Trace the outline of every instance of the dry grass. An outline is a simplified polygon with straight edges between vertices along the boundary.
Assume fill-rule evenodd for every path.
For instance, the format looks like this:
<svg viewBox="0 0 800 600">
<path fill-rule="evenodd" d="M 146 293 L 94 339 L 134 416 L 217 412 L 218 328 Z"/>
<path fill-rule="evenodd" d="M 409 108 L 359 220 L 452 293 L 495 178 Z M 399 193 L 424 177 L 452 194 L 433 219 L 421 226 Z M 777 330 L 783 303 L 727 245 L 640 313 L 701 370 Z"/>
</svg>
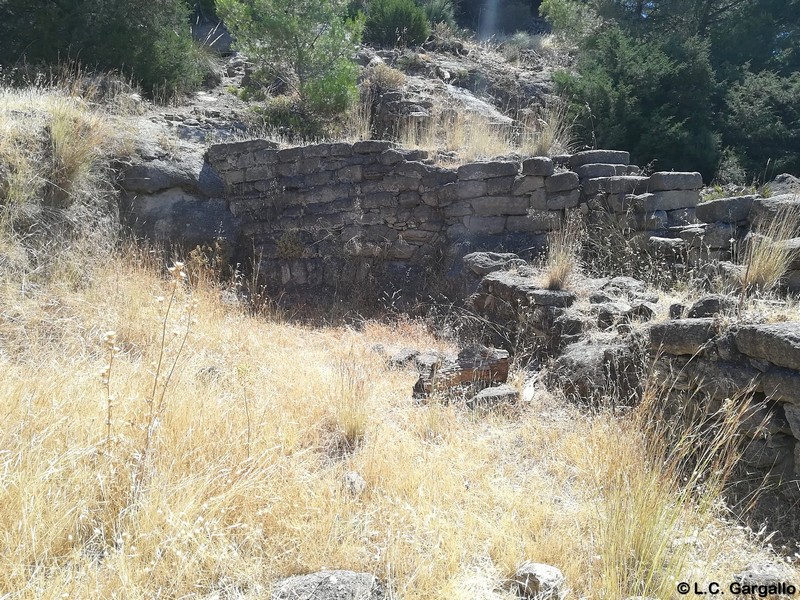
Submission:
<svg viewBox="0 0 800 600">
<path fill-rule="evenodd" d="M 779 209 L 774 216 L 755 224 L 752 235 L 746 241 L 744 252 L 746 268 L 740 282 L 743 293 L 768 292 L 774 289 L 787 272 L 790 265 L 799 252 L 782 243 L 800 235 L 800 204 L 792 204 Z"/>
<path fill-rule="evenodd" d="M 548 290 L 561 290 L 567 287 L 572 276 L 580 269 L 581 261 L 581 241 L 584 228 L 580 212 L 572 210 L 568 212 L 561 228 L 548 234 L 548 248 L 545 267 L 545 285 Z"/>
<path fill-rule="evenodd" d="M 245 310 L 223 304 L 213 286 L 191 289 L 175 277 L 161 276 L 143 253 L 109 259 L 81 291 L 55 281 L 31 294 L 14 285 L 0 286 L 0 393 L 4 399 L 0 442 L 0 593 L 16 598 L 89 597 L 267 597 L 270 583 L 281 577 L 328 567 L 371 571 L 389 584 L 394 599 L 506 598 L 502 585 L 522 560 L 544 561 L 564 570 L 575 597 L 610 598 L 666 588 L 639 584 L 636 574 L 675 570 L 707 580 L 724 580 L 756 551 L 739 532 L 715 521 L 682 495 L 675 471 L 664 470 L 635 418 L 622 423 L 609 414 L 585 415 L 540 392 L 512 414 L 471 414 L 455 406 L 416 405 L 409 399 L 414 374 L 387 370 L 379 356 L 367 350 L 373 344 L 439 346 L 415 322 L 369 323 L 360 332 L 345 328 L 314 329 L 249 317 Z M 366 492 L 357 500 L 342 490 L 343 474 L 357 470 L 367 482 Z M 679 548 L 670 542 L 694 535 L 696 542 Z M 344 452 L 333 452 L 332 440 L 349 440 Z"/>
<path fill-rule="evenodd" d="M 533 156 L 549 156 L 570 152 L 574 143 L 572 124 L 568 118 L 565 107 L 560 104 L 554 104 L 542 109 L 536 116 L 528 116 L 514 124 L 499 124 L 480 114 L 469 111 L 449 110 L 441 111 L 428 119 L 409 118 L 399 124 L 397 137 L 402 146 L 426 150 L 433 156 L 440 150 L 456 154 L 458 161 L 470 161 L 483 160 L 501 156 L 520 155 L 524 157 Z"/>
</svg>

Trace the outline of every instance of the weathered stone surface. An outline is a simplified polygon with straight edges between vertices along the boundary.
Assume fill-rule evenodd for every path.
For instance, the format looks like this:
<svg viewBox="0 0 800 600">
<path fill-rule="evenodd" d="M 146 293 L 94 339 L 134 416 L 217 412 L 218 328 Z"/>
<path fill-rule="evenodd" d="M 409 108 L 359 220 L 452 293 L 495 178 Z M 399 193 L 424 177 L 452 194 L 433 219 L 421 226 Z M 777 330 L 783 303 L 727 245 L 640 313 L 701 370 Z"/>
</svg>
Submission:
<svg viewBox="0 0 800 600">
<path fill-rule="evenodd" d="M 439 192 L 440 199 L 448 202 L 452 202 L 458 200 L 464 200 L 484 196 L 487 194 L 487 186 L 486 181 L 476 180 L 472 181 L 467 181 L 450 183 L 442 187 Z"/>
<path fill-rule="evenodd" d="M 749 220 L 753 223 L 760 221 L 765 221 L 776 217 L 780 211 L 795 207 L 800 207 L 800 195 L 788 194 L 777 196 L 772 196 L 768 198 L 756 198 L 753 202 L 749 216 Z"/>
<path fill-rule="evenodd" d="M 602 193 L 613 194 L 630 194 L 639 191 L 645 191 L 648 178 L 639 176 L 615 176 L 590 179 L 583 182 L 583 191 L 585 196 L 591 196 Z M 646 208 L 646 210 L 656 210 L 659 208 Z"/>
<path fill-rule="evenodd" d="M 800 195 L 800 179 L 792 175 L 785 173 L 776 176 L 773 181 L 768 184 L 772 195 L 785 195 L 789 194 Z"/>
<path fill-rule="evenodd" d="M 578 167 L 574 170 L 581 179 L 588 179 L 604 177 L 610 177 L 629 174 L 628 167 L 624 165 L 597 163 L 590 163 Z"/>
<path fill-rule="evenodd" d="M 490 273 L 515 267 L 525 266 L 527 263 L 517 255 L 512 253 L 478 252 L 474 252 L 464 256 L 463 261 L 466 268 L 471 272 L 479 276 L 484 276 Z"/>
<path fill-rule="evenodd" d="M 719 294 L 710 294 L 703 297 L 693 303 L 688 312 L 687 317 L 692 318 L 712 317 L 717 314 L 726 314 L 735 310 L 738 303 L 736 299 L 730 296 Z"/>
<path fill-rule="evenodd" d="M 554 362 L 548 376 L 548 382 L 558 387 L 569 397 L 586 401 L 593 401 L 603 397 L 612 395 L 623 402 L 634 394 L 638 384 L 637 366 L 631 349 L 618 338 L 607 335 L 600 339 L 580 341 L 567 346 L 564 351 Z"/>
<path fill-rule="evenodd" d="M 397 369 L 406 367 L 411 364 L 420 353 L 419 350 L 412 348 L 403 348 L 392 354 L 388 361 L 388 367 Z"/>
<path fill-rule="evenodd" d="M 507 384 L 498 386 L 490 387 L 483 390 L 467 401 L 466 406 L 471 409 L 490 409 L 505 405 L 512 405 L 517 403 L 519 398 L 519 391 L 514 387 Z"/>
<path fill-rule="evenodd" d="M 513 231 L 547 232 L 557 230 L 561 227 L 562 221 L 562 216 L 556 211 L 536 210 L 530 209 L 525 216 L 508 216 L 507 229 Z"/>
<path fill-rule="evenodd" d="M 488 217 L 470 216 L 465 218 L 464 224 L 468 232 L 479 234 L 497 234 L 502 233 L 505 228 L 507 216 L 492 216 Z"/>
<path fill-rule="evenodd" d="M 476 198 L 471 201 L 475 215 L 480 216 L 522 215 L 526 214 L 528 210 L 528 199 L 524 197 L 514 196 L 506 197 L 490 197 Z"/>
<path fill-rule="evenodd" d="M 796 371 L 786 369 L 772 368 L 763 375 L 763 387 L 765 395 L 769 398 L 778 401 L 792 403 L 800 407 L 800 374 Z"/>
<path fill-rule="evenodd" d="M 552 175 L 554 171 L 554 165 L 552 159 L 545 157 L 533 157 L 522 162 L 522 174 L 540 177 L 548 177 Z"/>
<path fill-rule="evenodd" d="M 703 183 L 701 174 L 697 172 L 656 172 L 651 175 L 648 184 L 648 190 L 654 192 L 676 190 L 698 190 L 703 187 Z"/>
<path fill-rule="evenodd" d="M 367 486 L 366 480 L 358 473 L 354 471 L 352 471 L 345 474 L 343 478 L 343 487 L 350 495 L 356 498 L 362 496 Z"/>
<path fill-rule="evenodd" d="M 778 586 L 792 581 L 793 574 L 791 570 L 773 563 L 763 562 L 758 562 L 747 566 L 744 570 L 733 575 L 733 580 L 741 585 L 754 586 Z"/>
<path fill-rule="evenodd" d="M 761 372 L 745 364 L 722 361 L 714 361 L 704 358 L 700 358 L 689 361 L 684 368 L 695 389 L 700 390 L 719 400 L 736 397 L 740 395 L 761 390 Z"/>
<path fill-rule="evenodd" d="M 792 293 L 800 293 L 800 270 L 794 270 L 786 273 L 786 286 L 788 291 Z"/>
<path fill-rule="evenodd" d="M 573 208 L 578 206 L 580 202 L 580 190 L 574 188 L 573 190 L 559 193 L 550 193 L 547 197 L 547 210 L 559 210 Z"/>
<path fill-rule="evenodd" d="M 792 322 L 767 325 L 747 325 L 739 328 L 736 334 L 736 344 L 739 351 L 751 357 L 768 361 L 776 365 L 800 371 L 800 322 Z"/>
<path fill-rule="evenodd" d="M 526 562 L 518 568 L 514 576 L 512 585 L 516 594 L 520 597 L 531 600 L 561 600 L 566 597 L 567 591 L 565 578 L 562 572 L 555 567 L 546 564 Z"/>
<path fill-rule="evenodd" d="M 800 405 L 794 404 L 784 404 L 784 412 L 793 436 L 800 441 Z"/>
<path fill-rule="evenodd" d="M 468 180 L 483 180 L 498 177 L 504 177 L 513 176 L 517 174 L 519 170 L 519 164 L 512 162 L 487 162 L 485 163 L 474 163 L 461 166 L 457 171 L 458 179 L 463 181 Z"/>
<path fill-rule="evenodd" d="M 506 271 L 499 271 L 488 274 L 481 282 L 479 289 L 483 292 L 497 297 L 514 306 L 540 305 L 545 306 L 567 307 L 573 304 L 576 297 L 574 293 L 567 291 L 554 291 L 542 289 L 539 284 L 534 278 Z"/>
<path fill-rule="evenodd" d="M 272 600 L 349 600 L 383 600 L 386 596 L 383 586 L 373 574 L 340 570 L 332 570 L 286 578 L 276 583 L 271 595 Z"/>
<path fill-rule="evenodd" d="M 512 194 L 517 195 L 525 195 L 543 189 L 545 186 L 545 178 L 538 176 L 523 175 L 516 178 L 512 187 Z"/>
<path fill-rule="evenodd" d="M 578 188 L 580 182 L 577 174 L 573 172 L 561 172 L 546 178 L 545 182 L 546 190 L 550 193 L 568 191 Z"/>
<path fill-rule="evenodd" d="M 654 323 L 649 326 L 650 346 L 653 352 L 662 352 L 673 355 L 693 355 L 703 350 L 716 334 L 713 319 L 708 318 L 700 319 L 676 319 L 658 323 Z"/>
<path fill-rule="evenodd" d="M 368 140 L 364 141 L 360 141 L 353 144 L 352 149 L 353 153 L 360 154 L 379 154 L 389 149 L 394 148 L 395 144 L 393 142 L 380 140 Z"/>
<path fill-rule="evenodd" d="M 662 256 L 667 255 L 679 255 L 686 243 L 681 239 L 675 238 L 666 238 L 655 236 L 650 236 L 648 242 L 649 248 L 655 253 Z"/>
<path fill-rule="evenodd" d="M 615 302 L 610 302 L 591 305 L 591 311 L 596 314 L 597 320 L 597 324 L 600 329 L 607 329 L 627 318 L 628 313 L 632 308 L 629 304 L 619 301 Z"/>
<path fill-rule="evenodd" d="M 690 190 L 682 190 L 680 191 L 664 191 L 648 194 L 642 198 L 642 202 L 640 209 L 647 212 L 661 210 L 666 211 L 670 211 L 683 208 L 689 208 L 696 207 L 699 202 L 700 197 L 699 192 Z"/>
<path fill-rule="evenodd" d="M 735 225 L 721 222 L 715 222 L 706 226 L 701 242 L 704 245 L 711 248 L 727 249 L 731 247 L 731 240 L 736 238 L 737 233 L 737 229 Z"/>
<path fill-rule="evenodd" d="M 730 223 L 736 223 L 745 221 L 748 219 L 755 196 L 749 195 L 744 196 L 716 199 L 698 204 L 696 208 L 696 214 L 698 219 L 707 223 L 715 222 Z"/>
<path fill-rule="evenodd" d="M 574 154 L 569 160 L 570 167 L 574 169 L 583 165 L 595 163 L 616 164 L 628 165 L 630 161 L 630 156 L 629 152 L 612 150 L 590 150 Z"/>
</svg>

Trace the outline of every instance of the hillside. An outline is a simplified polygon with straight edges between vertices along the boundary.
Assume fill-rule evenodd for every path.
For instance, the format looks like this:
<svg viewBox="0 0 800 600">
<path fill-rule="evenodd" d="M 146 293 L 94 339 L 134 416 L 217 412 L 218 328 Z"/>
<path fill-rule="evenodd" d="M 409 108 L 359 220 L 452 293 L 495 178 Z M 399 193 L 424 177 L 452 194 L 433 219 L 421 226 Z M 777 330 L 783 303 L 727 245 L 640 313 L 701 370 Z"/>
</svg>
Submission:
<svg viewBox="0 0 800 600">
<path fill-rule="evenodd" d="M 606 31 L 650 45 L 651 62 L 620 61 L 618 75 L 641 63 L 648 77 L 661 67 L 662 40 L 612 2 L 504 0 L 494 25 L 524 23 L 529 31 L 480 37 L 489 17 L 465 0 L 437 23 L 435 2 L 405 2 L 406 18 L 402 36 L 374 21 L 385 0 L 344 5 L 303 0 L 280 13 L 254 10 L 278 0 L 202 2 L 192 12 L 198 47 L 183 29 L 187 7 L 170 1 L 141 14 L 135 0 L 125 0 L 129 23 L 109 3 L 55 15 L 12 0 L 0 32 L 23 23 L 41 44 L 22 51 L 13 37 L 0 63 L 17 51 L 37 60 L 0 73 L 0 409 L 0 598 L 24 598 L 515 599 L 663 599 L 719 590 L 729 597 L 792 598 L 800 587 L 800 191 L 789 143 L 779 163 L 788 173 L 751 175 L 752 139 L 729 146 L 747 177 L 723 177 L 693 163 L 681 170 L 664 167 L 668 154 L 647 165 L 649 146 L 603 146 L 633 122 L 622 111 L 587 138 L 580 97 L 559 97 L 571 82 L 601 81 L 622 97 L 629 82 L 590 78 L 585 68 Z M 46 67 L 62 35 L 98 64 L 97 71 L 65 64 Z M 308 62 L 287 73 L 278 34 L 308 42 Z M 642 139 L 676 133 L 651 116 L 637 124 Z M 658 2 L 638 10 L 660 24 L 671 24 L 673 6 Z M 681 137 L 682 161 L 700 147 Z M 716 15 L 709 32 L 739 21 Z M 772 113 L 790 125 L 790 101 Z M 765 7 L 764 32 L 782 7 Z M 124 63 L 113 63 L 126 47 L 137 49 Z M 534 14 L 540 3 L 556 31 Z M 235 44 L 213 11 L 227 17 Z M 46 13 L 58 24 L 45 37 Z M 271 26 L 270 38 L 246 37 Z"/>
</svg>

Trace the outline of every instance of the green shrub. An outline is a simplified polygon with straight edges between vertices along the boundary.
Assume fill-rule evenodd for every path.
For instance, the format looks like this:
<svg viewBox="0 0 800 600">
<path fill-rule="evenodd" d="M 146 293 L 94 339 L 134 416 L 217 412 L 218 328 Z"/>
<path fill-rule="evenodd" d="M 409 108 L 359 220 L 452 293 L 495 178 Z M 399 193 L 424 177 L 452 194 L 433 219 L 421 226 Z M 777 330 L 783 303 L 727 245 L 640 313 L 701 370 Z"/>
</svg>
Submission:
<svg viewBox="0 0 800 600">
<path fill-rule="evenodd" d="M 398 46 L 420 45 L 430 36 L 430 27 L 424 9 L 416 5 L 413 0 L 373 0 L 370 4 L 366 19 L 365 36 L 366 40 L 380 45 L 393 47 Z"/>
<path fill-rule="evenodd" d="M 49 0 L 7 0 L 4 17 L 0 22 L 0 37 L 5 40 L 0 55 L 0 63 L 7 66 L 22 63 L 37 65 L 51 65 L 62 61 L 77 60 L 90 69 L 116 70 L 131 77 L 151 95 L 168 96 L 197 87 L 202 81 L 204 74 L 198 64 L 190 33 L 187 6 L 183 0 L 117 0 L 113 2 L 98 0 L 74 0 L 68 3 L 56 3 Z"/>
<path fill-rule="evenodd" d="M 714 176 L 719 158 L 719 136 L 714 129 L 712 97 L 715 89 L 714 74 L 709 63 L 707 45 L 695 38 L 684 39 L 669 37 L 641 40 L 632 38 L 615 26 L 598 32 L 586 41 L 578 64 L 579 76 L 562 71 L 555 76 L 559 92 L 572 100 L 572 107 L 578 118 L 579 131 L 587 145 L 629 149 L 634 160 L 640 165 L 656 160 L 658 169 L 699 170 L 708 180 Z"/>
<path fill-rule="evenodd" d="M 262 75 L 281 82 L 300 98 L 303 108 L 323 120 L 343 112 L 357 95 L 356 82 L 357 70 L 351 58 L 360 44 L 363 20 L 360 14 L 350 20 L 346 15 L 347 7 L 344 3 L 324 0 L 217 0 L 217 9 L 236 39 L 238 47 L 256 64 Z"/>
<path fill-rule="evenodd" d="M 800 74 L 795 73 L 785 78 L 768 71 L 759 73 L 747 73 L 742 81 L 732 86 L 726 97 L 726 117 L 723 130 L 723 137 L 726 143 L 735 148 L 744 166 L 752 176 L 762 176 L 768 162 L 773 173 L 791 172 L 800 175 Z"/>
<path fill-rule="evenodd" d="M 428 21 L 432 24 L 444 23 L 452 27 L 455 26 L 455 8 L 452 0 L 424 0 L 422 6 L 425 12 Z"/>
</svg>

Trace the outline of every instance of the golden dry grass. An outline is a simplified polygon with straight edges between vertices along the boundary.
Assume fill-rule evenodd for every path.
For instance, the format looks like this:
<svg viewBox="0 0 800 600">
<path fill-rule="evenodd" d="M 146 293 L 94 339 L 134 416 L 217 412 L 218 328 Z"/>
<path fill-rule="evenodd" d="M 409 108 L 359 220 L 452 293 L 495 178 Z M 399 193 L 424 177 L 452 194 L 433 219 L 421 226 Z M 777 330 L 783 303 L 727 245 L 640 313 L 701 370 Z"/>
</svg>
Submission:
<svg viewBox="0 0 800 600">
<path fill-rule="evenodd" d="M 718 522 L 680 495 L 675 475 L 654 460 L 636 419 L 620 420 L 606 414 L 586 415 L 539 391 L 516 411 L 476 415 L 454 405 L 414 404 L 409 396 L 415 377 L 410 371 L 389 371 L 370 345 L 442 346 L 415 322 L 367 323 L 361 331 L 345 328 L 319 329 L 261 319 L 220 301 L 218 290 L 207 285 L 191 292 L 179 278 L 161 275 L 140 255 L 108 259 L 81 291 L 55 282 L 31 294 L 7 277 L 0 288 L 0 394 L 4 398 L 0 431 L 0 594 L 15 598 L 207 597 L 268 598 L 270 584 L 280 577 L 329 567 L 371 571 L 388 584 L 395 599 L 506 598 L 502 585 L 522 560 L 546 562 L 563 569 L 575 598 L 619 598 L 617 592 L 659 594 L 664 582 L 643 586 L 630 573 L 679 570 L 687 577 L 723 581 L 757 551 L 737 530 Z M 368 482 L 361 498 L 345 492 L 341 478 L 355 470 Z M 636 554 L 647 543 L 664 547 L 663 552 Z M 627 538 L 631 527 L 637 531 L 638 547 Z M 671 516 L 647 526 L 662 510 Z M 663 544 L 693 536 L 687 545 Z"/>
<path fill-rule="evenodd" d="M 800 204 L 790 204 L 779 209 L 776 214 L 755 224 L 753 234 L 745 242 L 744 255 L 746 268 L 740 282 L 743 293 L 759 292 L 768 292 L 774 289 L 787 272 L 790 265 L 797 256 L 798 250 L 781 243 L 800 235 Z"/>
<path fill-rule="evenodd" d="M 561 290 L 567 287 L 571 279 L 580 268 L 581 260 L 581 241 L 584 230 L 580 213 L 576 211 L 568 211 L 561 228 L 548 234 L 548 245 L 545 269 L 545 288 L 552 290 Z"/>
</svg>

